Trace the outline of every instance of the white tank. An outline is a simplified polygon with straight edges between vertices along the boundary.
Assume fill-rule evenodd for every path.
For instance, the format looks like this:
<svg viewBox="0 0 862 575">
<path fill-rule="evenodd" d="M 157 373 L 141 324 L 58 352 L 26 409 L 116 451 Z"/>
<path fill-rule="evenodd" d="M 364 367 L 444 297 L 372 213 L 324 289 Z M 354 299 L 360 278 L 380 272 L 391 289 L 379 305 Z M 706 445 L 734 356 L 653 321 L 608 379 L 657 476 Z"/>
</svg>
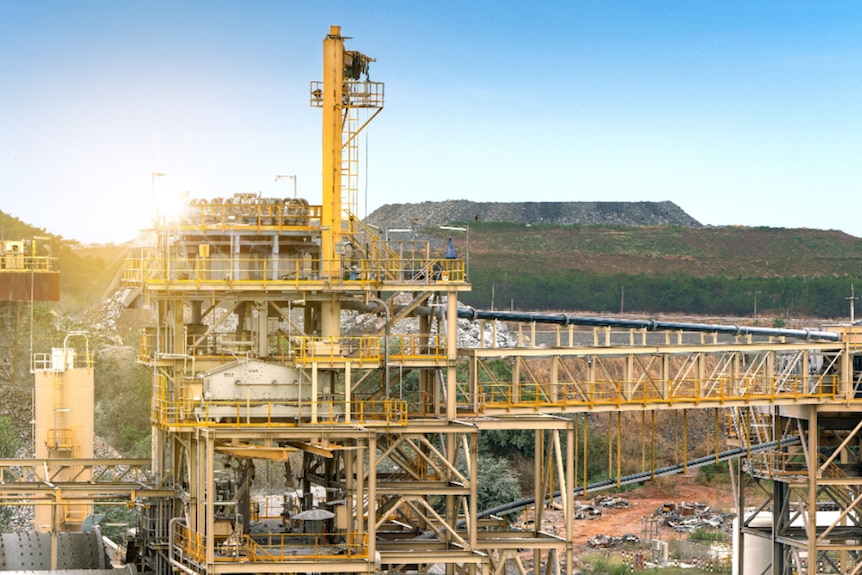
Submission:
<svg viewBox="0 0 862 575">
<path fill-rule="evenodd" d="M 748 534 L 743 535 L 744 551 L 744 558 L 743 573 L 739 574 L 739 543 L 740 531 L 739 518 L 735 517 L 733 521 L 732 575 L 746 575 L 753 574 L 772 575 L 772 551 L 773 547 L 771 539 Z M 761 512 L 748 523 L 753 527 L 771 527 L 773 518 L 771 512 Z"/>
<path fill-rule="evenodd" d="M 745 563 L 743 567 L 743 573 L 739 574 L 738 570 L 739 536 L 739 518 L 733 518 L 733 556 L 732 575 L 769 575 L 773 573 L 772 564 L 772 542 L 769 538 L 746 534 L 743 538 Z M 837 511 L 819 511 L 816 515 L 816 522 L 818 526 L 823 527 L 836 523 L 841 513 Z M 762 511 L 750 521 L 749 525 L 756 527 L 771 528 L 773 520 L 772 512 Z M 804 527 L 804 522 L 800 515 L 790 524 L 795 527 Z M 747 517 L 751 516 L 752 511 L 748 511 Z M 805 557 L 804 551 L 800 556 Z"/>
</svg>

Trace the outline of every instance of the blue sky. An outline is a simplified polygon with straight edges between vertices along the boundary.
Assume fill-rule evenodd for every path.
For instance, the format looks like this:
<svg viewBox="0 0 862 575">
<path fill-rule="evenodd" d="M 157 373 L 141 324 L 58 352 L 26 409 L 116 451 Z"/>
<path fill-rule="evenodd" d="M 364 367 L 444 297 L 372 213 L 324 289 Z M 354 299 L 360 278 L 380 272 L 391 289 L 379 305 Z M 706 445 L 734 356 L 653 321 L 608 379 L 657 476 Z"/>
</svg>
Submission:
<svg viewBox="0 0 862 575">
<path fill-rule="evenodd" d="M 268 197 L 293 195 L 292 182 L 274 180 L 277 174 L 296 174 L 299 194 L 315 204 L 320 202 L 320 110 L 309 106 L 309 80 L 320 80 L 322 41 L 331 24 L 341 25 L 349 47 L 375 58 L 370 78 L 386 84 L 386 107 L 367 130 L 367 169 L 360 178 L 363 200 L 359 216 L 390 202 L 457 199 L 480 201 L 672 201 L 704 224 L 839 229 L 862 238 L 862 221 L 853 205 L 862 188 L 859 170 L 862 145 L 862 4 L 851 2 L 740 1 L 566 2 L 449 1 L 315 2 L 257 0 L 181 2 L 0 0 L 0 210 L 49 231 L 86 242 L 126 242 L 151 222 L 151 171 L 167 173 L 154 184 L 159 196 L 187 189 L 193 197 L 225 197 L 237 192 L 259 192 Z"/>
</svg>

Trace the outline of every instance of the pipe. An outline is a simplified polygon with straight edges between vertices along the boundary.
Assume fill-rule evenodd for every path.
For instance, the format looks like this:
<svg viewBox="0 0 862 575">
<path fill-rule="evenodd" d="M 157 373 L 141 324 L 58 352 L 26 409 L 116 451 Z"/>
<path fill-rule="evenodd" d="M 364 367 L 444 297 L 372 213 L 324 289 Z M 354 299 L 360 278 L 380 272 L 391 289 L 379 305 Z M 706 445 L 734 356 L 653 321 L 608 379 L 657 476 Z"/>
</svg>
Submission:
<svg viewBox="0 0 862 575">
<path fill-rule="evenodd" d="M 743 335 L 786 337 L 806 340 L 815 339 L 837 341 L 841 340 L 841 334 L 836 332 L 804 329 L 769 328 L 749 326 L 659 321 L 655 320 L 621 319 L 579 316 L 569 316 L 565 314 L 547 314 L 527 312 L 486 311 L 469 308 L 459 310 L 458 317 L 474 320 L 479 319 L 534 323 L 544 323 L 560 325 L 577 325 L 603 327 L 618 327 L 632 329 L 645 329 L 649 331 L 672 330 Z"/>
<path fill-rule="evenodd" d="M 375 302 L 379 306 L 374 308 L 373 313 L 382 308 L 385 314 L 384 337 L 384 381 L 385 397 L 389 398 L 389 379 L 390 375 L 389 368 L 389 348 L 390 326 L 390 312 L 387 303 L 378 297 L 368 296 L 368 300 Z"/>
<path fill-rule="evenodd" d="M 786 337 L 795 339 L 812 340 L 841 341 L 842 334 L 837 332 L 807 329 L 771 328 L 752 326 L 661 321 L 656 320 L 623 319 L 555 314 L 478 310 L 471 307 L 458 309 L 458 318 L 473 320 L 496 320 L 514 322 L 603 327 L 614 327 L 630 329 L 644 329 L 648 331 L 680 331 L 716 333 L 738 336 Z M 372 313 L 377 307 L 357 302 L 345 302 L 342 307 L 366 313 Z M 415 310 L 418 315 L 433 315 L 439 317 L 442 311 L 419 305 Z M 405 306 L 397 306 L 393 310 L 396 314 Z"/>
<path fill-rule="evenodd" d="M 174 529 L 174 525 L 179 522 L 185 522 L 185 519 L 181 517 L 175 517 L 170 519 L 168 529 L 169 533 L 168 546 L 168 562 L 173 566 L 179 569 L 188 575 L 200 575 L 198 573 L 187 566 L 181 563 L 174 558 L 173 553 Z"/>
<path fill-rule="evenodd" d="M 686 462 L 688 468 L 695 468 L 715 463 L 717 459 L 721 461 L 732 459 L 748 454 L 769 450 L 779 445 L 779 441 L 773 441 L 752 446 L 749 450 L 745 448 L 738 448 L 722 452 L 718 455 L 712 454 Z M 620 483 L 622 485 L 650 480 L 655 477 L 675 474 L 684 470 L 686 464 L 675 464 L 652 471 L 641 472 L 623 477 Z M 535 502 L 535 498 L 526 498 L 481 511 L 476 515 L 476 520 L 493 515 L 503 513 L 528 506 Z M 618 481 L 614 479 L 609 479 L 590 484 L 586 489 L 579 487 L 574 490 L 574 495 L 582 495 L 586 492 L 616 487 Z M 782 446 L 793 445 L 801 442 L 798 438 L 786 439 L 780 442 Z M 561 495 L 561 491 L 555 491 L 551 497 L 555 498 Z M 455 525 L 461 527 L 466 524 L 463 519 Z"/>
</svg>

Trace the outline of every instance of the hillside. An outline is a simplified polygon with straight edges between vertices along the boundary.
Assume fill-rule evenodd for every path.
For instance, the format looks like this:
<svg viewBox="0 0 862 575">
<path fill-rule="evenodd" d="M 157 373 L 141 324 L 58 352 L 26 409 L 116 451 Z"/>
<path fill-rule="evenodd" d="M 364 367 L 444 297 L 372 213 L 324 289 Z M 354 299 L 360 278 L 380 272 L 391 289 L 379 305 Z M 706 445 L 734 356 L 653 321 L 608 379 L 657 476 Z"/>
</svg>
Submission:
<svg viewBox="0 0 862 575">
<path fill-rule="evenodd" d="M 862 286 L 862 240 L 838 231 L 776 228 L 704 227 L 671 202 L 482 203 L 456 201 L 386 205 L 367 219 L 384 227 L 403 226 L 414 230 L 413 239 L 430 240 L 433 251 L 442 255 L 447 235 L 451 233 L 462 258 L 466 253 L 465 233 L 439 230 L 439 224 L 469 226 L 471 292 L 463 301 L 478 307 L 512 307 L 518 309 L 558 309 L 600 313 L 619 310 L 652 314 L 681 312 L 689 314 L 748 315 L 756 308 L 775 319 L 789 316 L 846 317 L 851 286 Z M 128 246 L 87 246 L 55 235 L 53 248 L 61 274 L 61 311 L 76 316 L 97 304 L 120 268 Z M 20 239 L 49 233 L 0 211 L 0 234 L 7 239 Z M 625 219 L 637 225 L 607 224 L 616 219 Z M 674 225 L 646 225 L 656 221 L 674 221 Z M 569 223 L 586 220 L 593 223 Z M 507 218 L 515 221 L 492 221 Z"/>
<path fill-rule="evenodd" d="M 51 252 L 55 259 L 55 267 L 60 273 L 60 283 L 61 299 L 58 305 L 52 306 L 67 314 L 78 316 L 88 309 L 99 304 L 105 289 L 120 268 L 123 258 L 117 256 L 119 252 L 125 253 L 125 248 L 112 245 L 89 249 L 75 240 L 53 234 L 46 230 L 27 223 L 14 216 L 0 211 L 0 240 L 15 240 L 30 239 L 36 236 L 51 237 Z"/>
<path fill-rule="evenodd" d="M 474 291 L 463 298 L 467 303 L 484 309 L 492 305 L 505 308 L 581 310 L 589 312 L 628 311 L 654 314 L 677 312 L 696 314 L 749 315 L 756 309 L 776 319 L 790 316 L 847 317 L 851 286 L 862 286 L 862 240 L 842 232 L 804 229 L 725 227 L 576 225 L 531 225 L 508 223 L 483 223 L 470 222 L 470 277 Z M 437 252 L 441 254 L 447 232 L 436 228 L 424 228 L 417 236 L 431 238 Z M 467 248 L 463 232 L 454 238 L 462 256 Z"/>
<path fill-rule="evenodd" d="M 857 274 L 862 263 L 862 240 L 841 232 L 804 229 L 727 227 L 696 228 L 679 226 L 528 226 L 508 224 L 472 224 L 471 229 L 471 261 L 479 265 L 506 267 L 513 260 L 528 258 L 535 268 L 550 270 L 575 270 L 600 274 L 681 274 L 699 277 L 721 276 L 736 277 L 790 277 Z"/>
</svg>

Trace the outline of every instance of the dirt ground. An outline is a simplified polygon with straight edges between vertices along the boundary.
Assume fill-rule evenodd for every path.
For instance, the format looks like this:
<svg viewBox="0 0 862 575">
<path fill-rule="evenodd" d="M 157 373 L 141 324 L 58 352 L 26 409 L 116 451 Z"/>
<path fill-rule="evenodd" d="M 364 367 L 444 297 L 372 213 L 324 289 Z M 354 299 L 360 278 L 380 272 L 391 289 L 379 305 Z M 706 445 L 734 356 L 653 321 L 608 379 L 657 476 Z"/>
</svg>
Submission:
<svg viewBox="0 0 862 575">
<path fill-rule="evenodd" d="M 651 516 L 658 507 L 666 503 L 703 503 L 710 506 L 713 511 L 729 513 L 734 511 L 733 495 L 729 485 L 711 486 L 700 485 L 696 481 L 696 473 L 660 479 L 644 487 L 618 494 L 630 502 L 629 507 L 603 509 L 601 517 L 590 520 L 575 520 L 573 539 L 577 550 L 586 551 L 590 549 L 586 541 L 598 534 L 613 536 L 632 534 L 642 537 L 644 528 L 643 518 Z M 554 509 L 545 509 L 543 519 L 543 528 L 547 533 L 563 535 L 565 531 L 562 511 Z M 679 533 L 664 525 L 660 531 L 660 539 L 666 541 L 686 538 L 687 534 Z M 577 499 L 583 504 L 592 503 L 591 499 Z M 591 495 L 605 494 L 610 496 L 612 492 L 605 491 Z M 529 509 L 529 518 L 532 519 L 533 510 Z"/>
</svg>

